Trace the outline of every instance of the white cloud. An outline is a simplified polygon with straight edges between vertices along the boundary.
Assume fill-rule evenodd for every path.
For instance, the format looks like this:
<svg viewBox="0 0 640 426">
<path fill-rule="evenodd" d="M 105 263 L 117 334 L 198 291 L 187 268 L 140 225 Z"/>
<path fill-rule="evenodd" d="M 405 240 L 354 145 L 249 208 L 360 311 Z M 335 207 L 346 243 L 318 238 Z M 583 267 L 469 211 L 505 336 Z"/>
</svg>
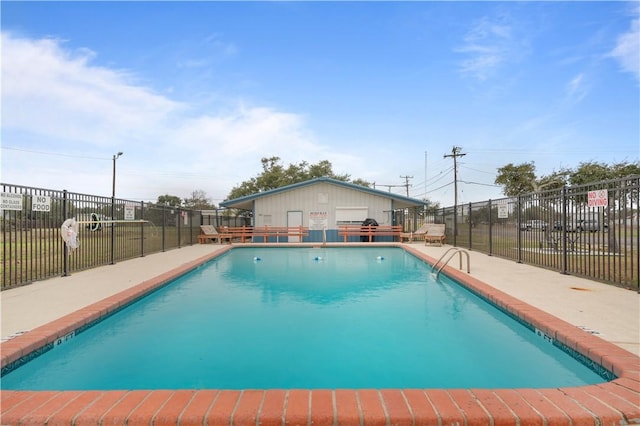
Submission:
<svg viewBox="0 0 640 426">
<path fill-rule="evenodd" d="M 184 107 L 178 103 L 157 95 L 145 88 L 133 85 L 131 75 L 91 65 L 94 54 L 86 49 L 71 53 L 62 49 L 63 43 L 58 40 L 44 39 L 35 41 L 17 38 L 2 32 L 2 95 L 3 111 L 2 124 L 3 130 L 20 130 L 53 140 L 60 140 L 97 146 L 107 146 L 117 140 L 124 142 L 145 140 L 153 128 L 170 114 L 174 114 Z"/>
<path fill-rule="evenodd" d="M 223 113 L 211 114 L 206 111 L 193 112 L 194 106 L 174 101 L 136 83 L 133 74 L 97 66 L 92 63 L 96 55 L 86 50 L 70 52 L 61 41 L 48 39 L 30 40 L 2 32 L 2 144 L 19 150 L 2 150 L 3 182 L 94 194 L 110 194 L 111 154 L 123 150 L 125 154 L 118 162 L 118 194 L 123 197 L 152 200 L 165 193 L 184 197 L 199 188 L 218 200 L 228 193 L 231 187 L 260 173 L 260 157 L 279 156 L 285 164 L 305 160 L 311 163 L 324 159 L 350 165 L 349 159 L 331 152 L 326 147 L 316 144 L 302 116 L 231 100 L 227 102 L 233 106 Z M 40 155 L 35 151 L 57 153 L 61 156 Z M 73 154 L 77 158 L 69 158 L 61 154 Z"/>
<path fill-rule="evenodd" d="M 197 44 L 196 49 L 198 55 L 197 59 L 191 59 L 190 56 L 193 55 L 193 46 L 190 45 L 186 46 L 178 44 L 177 49 L 188 59 L 179 59 L 176 65 L 180 68 L 205 68 L 210 67 L 213 62 L 237 55 L 239 50 L 235 44 L 224 40 L 217 34 L 213 34 L 203 39 Z"/>
<path fill-rule="evenodd" d="M 484 17 L 476 23 L 464 38 L 464 45 L 456 51 L 467 55 L 467 59 L 463 60 L 460 65 L 460 70 L 463 75 L 468 75 L 478 80 L 486 80 L 494 75 L 501 66 L 520 57 L 526 49 L 522 41 L 515 37 L 512 25 Z"/>
<path fill-rule="evenodd" d="M 304 134 L 304 122 L 299 115 L 277 111 L 263 107 L 246 107 L 241 105 L 235 110 L 224 115 L 214 116 L 204 115 L 182 121 L 175 131 L 175 142 L 189 144 L 192 149 L 199 150 L 208 147 L 215 146 L 218 153 L 223 156 L 236 155 L 249 155 L 253 153 L 260 153 L 265 155 L 269 152 L 277 152 L 295 147 L 299 150 L 305 150 L 314 149 L 309 136 Z"/>
<path fill-rule="evenodd" d="M 226 41 L 218 34 L 213 34 L 205 38 L 205 44 L 207 44 L 212 50 L 218 54 L 221 54 L 225 56 L 232 56 L 237 54 L 239 50 L 237 46 L 233 43 Z"/>
<path fill-rule="evenodd" d="M 566 86 L 566 102 L 567 102 L 573 105 L 578 103 L 586 97 L 588 93 L 588 87 L 587 80 L 584 73 L 580 73 L 573 78 Z"/>
<path fill-rule="evenodd" d="M 626 32 L 618 36 L 615 48 L 610 52 L 610 56 L 616 59 L 623 71 L 631 73 L 640 83 L 640 17 L 632 20 L 630 29 Z"/>
</svg>

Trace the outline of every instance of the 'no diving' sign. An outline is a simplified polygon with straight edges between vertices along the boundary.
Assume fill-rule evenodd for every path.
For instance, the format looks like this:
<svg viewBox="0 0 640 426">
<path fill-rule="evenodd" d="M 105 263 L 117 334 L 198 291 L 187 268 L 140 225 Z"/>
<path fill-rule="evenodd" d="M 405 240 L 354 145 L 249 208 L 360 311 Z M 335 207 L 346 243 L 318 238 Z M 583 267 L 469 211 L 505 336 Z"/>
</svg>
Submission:
<svg viewBox="0 0 640 426">
<path fill-rule="evenodd" d="M 601 190 L 591 191 L 588 192 L 588 207 L 608 207 L 608 191 L 605 189 Z"/>
</svg>

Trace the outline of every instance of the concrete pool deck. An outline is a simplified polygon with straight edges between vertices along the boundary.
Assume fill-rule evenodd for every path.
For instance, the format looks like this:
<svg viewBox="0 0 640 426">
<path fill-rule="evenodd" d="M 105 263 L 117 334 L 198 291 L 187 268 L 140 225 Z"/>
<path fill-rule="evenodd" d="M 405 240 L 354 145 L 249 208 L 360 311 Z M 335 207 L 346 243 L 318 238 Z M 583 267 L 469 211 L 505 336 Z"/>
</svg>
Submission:
<svg viewBox="0 0 640 426">
<path fill-rule="evenodd" d="M 606 384 L 575 388 L 536 390 L 531 389 L 481 390 L 250 390 L 238 391 L 192 390 L 51 392 L 1 391 L 0 424 L 85 423 L 170 424 L 208 421 L 215 424 L 428 424 L 551 423 L 640 423 L 640 295 L 633 291 L 469 251 L 471 274 L 457 271 L 457 258 L 446 271 L 469 282 L 471 286 L 500 306 L 614 372 L 619 378 Z M 78 328 L 137 298 L 175 276 L 230 248 L 226 245 L 205 244 L 187 247 L 56 278 L 1 292 L 2 367 L 18 361 L 30 353 L 73 333 Z M 438 259 L 450 246 L 434 247 L 414 243 L 400 245 L 428 260 Z"/>
</svg>

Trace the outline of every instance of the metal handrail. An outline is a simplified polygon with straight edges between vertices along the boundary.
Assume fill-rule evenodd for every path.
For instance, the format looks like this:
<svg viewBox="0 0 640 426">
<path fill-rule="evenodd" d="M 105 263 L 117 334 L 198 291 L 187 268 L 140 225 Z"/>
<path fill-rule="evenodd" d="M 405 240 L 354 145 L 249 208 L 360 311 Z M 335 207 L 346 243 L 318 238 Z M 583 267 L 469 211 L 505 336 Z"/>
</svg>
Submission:
<svg viewBox="0 0 640 426">
<path fill-rule="evenodd" d="M 436 280 L 442 270 L 456 254 L 459 254 L 459 269 L 462 270 L 462 254 L 464 253 L 466 257 L 467 261 L 467 273 L 470 273 L 470 257 L 468 251 L 466 250 L 455 247 L 451 247 L 444 253 L 432 267 L 431 271 L 433 272 L 434 270 L 440 263 L 445 257 L 448 254 L 453 251 L 449 257 L 442 264 L 437 271 L 436 276 Z"/>
</svg>

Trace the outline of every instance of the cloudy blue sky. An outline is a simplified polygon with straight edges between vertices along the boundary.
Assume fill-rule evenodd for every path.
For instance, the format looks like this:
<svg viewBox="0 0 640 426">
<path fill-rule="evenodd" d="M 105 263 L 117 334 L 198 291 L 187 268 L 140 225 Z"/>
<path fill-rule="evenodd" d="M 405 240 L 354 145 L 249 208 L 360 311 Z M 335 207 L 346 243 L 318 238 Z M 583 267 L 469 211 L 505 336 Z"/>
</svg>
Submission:
<svg viewBox="0 0 640 426">
<path fill-rule="evenodd" d="M 459 158 L 459 202 L 469 202 L 502 197 L 501 189 L 493 185 L 497 169 L 509 163 L 535 162 L 538 176 L 589 161 L 638 161 L 640 149 L 640 3 L 636 2 L 39 2 L 1 2 L 2 48 L 1 181 L 8 183 L 110 196 L 114 153 L 125 152 L 117 161 L 117 197 L 154 202 L 162 193 L 186 197 L 202 189 L 217 205 L 234 186 L 261 173 L 261 157 L 280 156 L 284 164 L 330 160 L 335 171 L 374 182 L 378 188 L 404 194 L 404 176 L 409 176 L 410 196 L 453 205 L 453 159 L 444 157 L 457 145 L 465 156 Z"/>
</svg>

